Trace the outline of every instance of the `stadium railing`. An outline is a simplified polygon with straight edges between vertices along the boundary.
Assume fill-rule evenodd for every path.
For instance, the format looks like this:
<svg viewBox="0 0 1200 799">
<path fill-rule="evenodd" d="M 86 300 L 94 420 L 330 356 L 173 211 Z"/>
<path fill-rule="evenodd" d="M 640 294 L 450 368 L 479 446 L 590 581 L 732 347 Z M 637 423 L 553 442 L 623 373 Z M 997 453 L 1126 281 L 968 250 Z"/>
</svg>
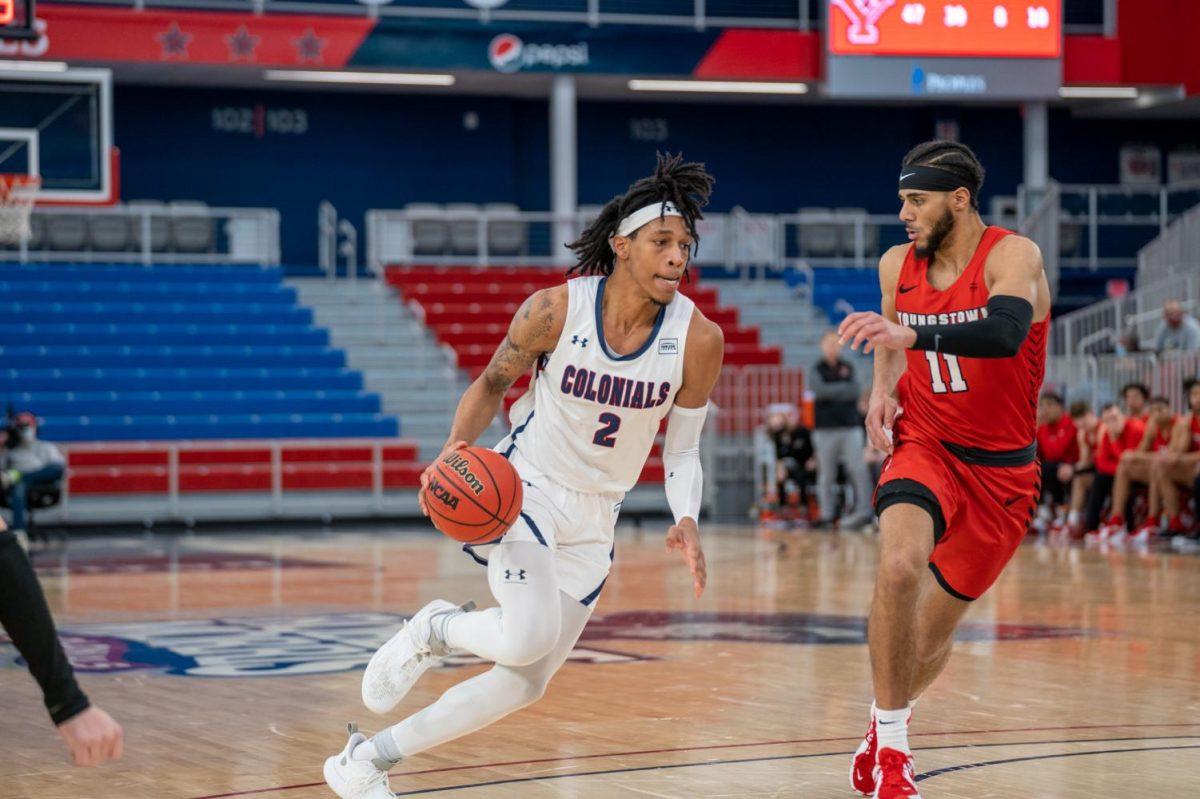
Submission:
<svg viewBox="0 0 1200 799">
<path fill-rule="evenodd" d="M 1157 238 L 1141 250 L 1138 255 L 1138 282 L 1161 280 L 1177 274 L 1194 274 L 1200 271 L 1200 204 L 1179 217 Z"/>
<path fill-rule="evenodd" d="M 1053 353 L 1063 355 L 1085 355 L 1112 351 L 1118 339 L 1123 335 L 1131 335 L 1144 346 L 1149 344 L 1158 327 L 1164 303 L 1168 300 L 1180 300 L 1186 311 L 1194 312 L 1200 308 L 1200 273 L 1172 275 L 1151 284 L 1143 284 L 1136 290 L 1122 297 L 1108 299 L 1064 315 L 1053 322 L 1051 345 Z"/>
<path fill-rule="evenodd" d="M 31 216 L 29 233 L 15 244 L 0 247 L 0 260 L 23 263 L 49 261 L 98 262 L 138 258 L 144 265 L 172 263 L 255 264 L 266 267 L 280 265 L 280 215 L 276 209 L 259 208 L 210 207 L 202 203 L 177 202 L 167 203 L 146 201 L 113 206 L 37 207 Z"/>
<path fill-rule="evenodd" d="M 1139 353 L 1127 356 L 1111 354 L 1095 355 L 1055 355 L 1048 358 L 1044 386 L 1062 394 L 1067 401 L 1087 400 L 1097 412 L 1107 402 L 1118 401 L 1121 387 L 1131 382 L 1138 382 L 1149 387 L 1152 395 L 1166 396 L 1177 411 L 1186 411 L 1186 398 L 1183 388 L 1183 381 L 1200 376 L 1200 352 L 1181 353 L 1176 352 L 1159 355 L 1152 353 Z"/>
<path fill-rule="evenodd" d="M 481 24 L 516 22 L 585 24 L 594 27 L 605 25 L 647 25 L 689 27 L 700 31 L 708 27 L 745 27 L 823 30 L 826 0 L 659 0 L 651 4 L 640 0 L 558 0 L 551 6 L 540 0 L 515 0 L 505 5 L 474 3 L 474 9 L 441 0 L 288 0 L 152 0 L 105 0 L 110 5 L 123 5 L 137 9 L 172 7 L 251 11 L 259 15 L 273 10 L 314 14 L 358 15 L 374 18 L 441 20 L 449 22 L 477 21 Z M 1068 34 L 1100 34 L 1113 38 L 1117 32 L 1117 0 L 1067 0 L 1064 10 L 1065 29 Z"/>
<path fill-rule="evenodd" d="M 1010 206 L 1016 213 L 987 215 L 988 222 L 1018 229 L 1041 246 L 1049 268 L 1128 266 L 1134 262 L 1141 247 L 1163 233 L 1174 219 L 1200 202 L 1200 185 L 1186 184 L 1146 188 L 1104 185 L 1052 185 L 1036 195 L 1022 186 Z M 563 265 L 569 261 L 567 250 L 559 245 L 580 232 L 592 216 L 589 212 L 561 215 L 545 212 L 452 208 L 423 203 L 419 208 L 370 210 L 366 216 L 366 262 L 373 271 L 394 262 L 457 265 Z M 729 213 L 708 213 L 700 224 L 701 246 L 693 263 L 753 270 L 835 266 L 873 268 L 886 247 L 905 242 L 904 227 L 895 214 L 874 214 L 860 208 L 805 208 L 794 214 L 752 214 L 736 208 Z M 517 235 L 499 234 L 518 226 Z"/>
</svg>

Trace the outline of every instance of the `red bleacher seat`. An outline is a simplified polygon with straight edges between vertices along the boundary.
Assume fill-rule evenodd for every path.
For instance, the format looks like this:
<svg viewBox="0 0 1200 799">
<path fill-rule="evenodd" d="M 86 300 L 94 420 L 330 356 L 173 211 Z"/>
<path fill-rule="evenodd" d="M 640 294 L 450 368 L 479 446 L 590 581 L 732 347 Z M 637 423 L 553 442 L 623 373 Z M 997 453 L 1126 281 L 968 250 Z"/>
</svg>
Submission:
<svg viewBox="0 0 1200 799">
<path fill-rule="evenodd" d="M 278 442 L 283 490 L 305 490 L 372 489 L 374 484 L 374 456 L 377 445 L 381 456 L 384 486 L 392 488 L 416 488 L 425 465 L 418 462 L 418 446 L 411 442 L 348 443 L 328 442 L 314 443 Z M 81 446 L 68 448 L 68 492 L 75 495 L 168 493 L 171 441 L 146 444 Z M 209 492 L 272 491 L 272 443 L 206 442 L 202 445 L 178 443 L 178 486 L 180 493 Z"/>
</svg>

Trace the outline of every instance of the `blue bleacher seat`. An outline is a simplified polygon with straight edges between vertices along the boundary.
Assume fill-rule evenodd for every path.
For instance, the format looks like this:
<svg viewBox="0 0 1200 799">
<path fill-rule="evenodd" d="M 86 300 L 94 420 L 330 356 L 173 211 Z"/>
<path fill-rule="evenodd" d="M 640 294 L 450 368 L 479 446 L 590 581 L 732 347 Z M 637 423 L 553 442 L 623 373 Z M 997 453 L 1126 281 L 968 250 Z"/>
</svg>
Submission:
<svg viewBox="0 0 1200 799">
<path fill-rule="evenodd" d="M 102 391 L 116 388 L 131 391 L 174 390 L 183 391 L 207 388 L 217 390 L 260 389 L 361 389 L 362 375 L 354 370 L 331 368 L 153 368 L 141 369 L 119 368 L 76 368 L 60 369 L 19 368 L 15 369 L 0 369 L 0 392 L 27 391 Z"/>
<path fill-rule="evenodd" d="M 382 413 L 380 396 L 363 390 L 362 374 L 347 367 L 344 351 L 330 346 L 328 331 L 314 326 L 311 311 L 297 304 L 296 291 L 282 283 L 282 270 L 219 266 L 68 265 L 0 266 L 0 400 L 15 408 L 31 410 L 43 418 L 43 434 L 48 440 L 73 441 L 232 438 L 393 437 L 399 435 L 399 421 Z"/>
<path fill-rule="evenodd" d="M 57 323 L 17 324 L 0 322 L 0 346 L 37 342 L 44 345 L 82 345 L 95 344 L 122 345 L 148 342 L 177 345 L 202 343 L 216 345 L 233 345 L 251 342 L 262 344 L 323 346 L 328 344 L 328 332 L 322 329 L 304 325 L 208 324 Z"/>
<path fill-rule="evenodd" d="M 108 441 L 194 439 L 246 439 L 331 437 L 336 438 L 365 437 L 394 437 L 399 435 L 399 423 L 394 417 L 369 413 L 277 414 L 214 414 L 207 415 L 92 417 L 46 417 L 43 421 L 43 429 L 48 439 L 59 441 Z"/>
<path fill-rule="evenodd" d="M 22 300 L 18 302 L 0 300 L 0 317 L 11 323 L 51 323 L 64 319 L 70 319 L 78 323 L 99 322 L 118 319 L 132 323 L 230 323 L 249 321 L 259 324 L 292 324 L 307 325 L 313 321 L 310 309 L 280 304 L 238 303 L 170 302 L 55 302 Z"/>
<path fill-rule="evenodd" d="M 182 363 L 197 367 L 305 367 L 344 367 L 346 358 L 341 350 L 323 346 L 233 345 L 203 346 L 179 345 L 55 345 L 43 346 L 21 345 L 0 345 L 0 362 L 11 367 L 34 363 L 40 368 L 70 368 L 85 364 L 99 368 L 128 368 L 175 367 Z"/>
<path fill-rule="evenodd" d="M 154 302 L 191 302 L 223 300 L 231 302 L 253 302 L 263 304 L 294 304 L 297 298 L 294 289 L 284 285 L 198 283 L 185 285 L 173 283 L 153 284 L 122 282 L 87 282 L 71 283 L 58 281 L 37 283 L 5 280 L 5 271 L 0 270 L 0 293 L 6 300 L 53 301 L 86 300 L 96 302 L 118 302 L 133 301 Z"/>
</svg>

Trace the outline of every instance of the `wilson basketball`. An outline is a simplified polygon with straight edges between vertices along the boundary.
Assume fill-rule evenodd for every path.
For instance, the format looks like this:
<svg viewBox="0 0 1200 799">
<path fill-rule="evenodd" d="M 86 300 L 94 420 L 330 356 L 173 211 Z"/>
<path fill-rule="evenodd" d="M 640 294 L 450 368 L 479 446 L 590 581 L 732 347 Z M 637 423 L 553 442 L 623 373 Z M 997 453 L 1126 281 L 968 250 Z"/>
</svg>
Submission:
<svg viewBox="0 0 1200 799">
<path fill-rule="evenodd" d="M 519 476 L 510 462 L 497 452 L 480 447 L 469 447 L 447 453 L 436 464 L 426 489 L 426 503 L 435 526 L 448 536 L 464 543 L 479 543 L 491 541 L 503 535 L 515 521 L 521 509 L 523 492 Z"/>
</svg>

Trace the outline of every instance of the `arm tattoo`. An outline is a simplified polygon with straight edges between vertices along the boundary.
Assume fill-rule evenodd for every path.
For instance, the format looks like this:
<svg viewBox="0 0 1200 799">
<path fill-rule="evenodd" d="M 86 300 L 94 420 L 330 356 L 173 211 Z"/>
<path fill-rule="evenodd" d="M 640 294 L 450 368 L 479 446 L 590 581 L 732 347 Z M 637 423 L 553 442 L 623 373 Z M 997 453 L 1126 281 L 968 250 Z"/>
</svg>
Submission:
<svg viewBox="0 0 1200 799">
<path fill-rule="evenodd" d="M 543 292 L 535 304 L 533 295 L 527 299 L 518 311 L 518 318 L 525 329 L 521 331 L 520 336 L 524 343 L 518 343 L 513 337 L 511 330 L 497 349 L 483 375 L 488 390 L 495 394 L 504 394 L 522 373 L 531 368 L 539 353 L 535 343 L 545 341 L 553 331 L 554 325 L 553 301 L 548 292 Z"/>
<path fill-rule="evenodd" d="M 512 340 L 511 335 L 507 335 L 496 352 L 484 373 L 484 379 L 489 389 L 496 394 L 504 394 L 528 366 L 528 357 L 524 350 Z"/>
</svg>

